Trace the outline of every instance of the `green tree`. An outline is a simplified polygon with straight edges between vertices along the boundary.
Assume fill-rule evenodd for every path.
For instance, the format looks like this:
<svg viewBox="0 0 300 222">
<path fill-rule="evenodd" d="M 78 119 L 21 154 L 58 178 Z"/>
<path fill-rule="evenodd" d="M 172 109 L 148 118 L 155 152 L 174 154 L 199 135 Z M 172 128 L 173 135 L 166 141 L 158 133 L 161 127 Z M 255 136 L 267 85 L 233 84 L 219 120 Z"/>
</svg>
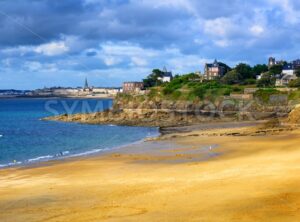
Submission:
<svg viewBox="0 0 300 222">
<path fill-rule="evenodd" d="M 251 66 L 247 64 L 241 63 L 239 64 L 235 67 L 236 72 L 240 74 L 242 79 L 248 79 L 253 78 L 255 77 L 252 70 Z"/>
<path fill-rule="evenodd" d="M 264 64 L 258 64 L 254 66 L 252 70 L 253 70 L 253 74 L 255 75 L 259 75 L 268 71 L 268 66 Z"/>
<path fill-rule="evenodd" d="M 226 84 L 235 84 L 240 82 L 242 78 L 242 77 L 236 70 L 235 68 L 234 70 L 232 70 L 229 72 L 228 72 L 222 77 L 221 82 L 222 82 Z"/>
<path fill-rule="evenodd" d="M 233 69 L 226 64 L 221 62 L 219 62 L 219 65 L 223 66 L 225 69 L 225 73 L 226 73 L 232 70 Z"/>
<path fill-rule="evenodd" d="M 297 78 L 297 79 L 290 81 L 288 86 L 291 87 L 300 87 L 300 78 Z"/>
<path fill-rule="evenodd" d="M 149 75 L 148 75 L 146 79 L 143 79 L 144 84 L 145 88 L 149 88 L 155 86 L 161 85 L 163 83 L 158 79 L 163 76 L 163 72 L 161 70 L 157 69 L 153 69 L 152 73 Z"/>
<path fill-rule="evenodd" d="M 267 73 L 263 73 L 261 78 L 262 79 L 258 80 L 257 85 L 259 87 L 271 87 L 275 86 L 276 79 L 275 78 L 270 72 L 265 72 Z"/>
<path fill-rule="evenodd" d="M 283 65 L 279 64 L 278 65 L 274 65 L 269 68 L 269 73 L 272 75 L 281 74 L 283 69 Z"/>
<path fill-rule="evenodd" d="M 299 77 L 300 77 L 300 68 L 296 68 L 295 73 L 296 76 Z"/>
</svg>

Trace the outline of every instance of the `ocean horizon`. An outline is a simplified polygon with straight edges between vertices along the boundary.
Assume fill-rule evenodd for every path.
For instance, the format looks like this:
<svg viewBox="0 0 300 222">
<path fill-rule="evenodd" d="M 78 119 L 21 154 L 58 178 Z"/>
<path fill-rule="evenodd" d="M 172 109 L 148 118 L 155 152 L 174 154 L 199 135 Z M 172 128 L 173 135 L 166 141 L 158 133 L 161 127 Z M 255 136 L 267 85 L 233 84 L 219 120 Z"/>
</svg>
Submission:
<svg viewBox="0 0 300 222">
<path fill-rule="evenodd" d="M 147 137 L 158 136 L 158 129 L 149 127 L 137 127 L 106 125 L 92 125 L 51 121 L 42 121 L 41 118 L 49 116 L 67 113 L 69 114 L 80 113 L 88 113 L 102 111 L 111 108 L 113 100 L 109 99 L 90 99 L 56 98 L 17 98 L 13 99 L 0 99 L 0 168 L 12 166 L 23 165 L 63 158 L 89 155 L 116 148 L 140 141 Z"/>
</svg>

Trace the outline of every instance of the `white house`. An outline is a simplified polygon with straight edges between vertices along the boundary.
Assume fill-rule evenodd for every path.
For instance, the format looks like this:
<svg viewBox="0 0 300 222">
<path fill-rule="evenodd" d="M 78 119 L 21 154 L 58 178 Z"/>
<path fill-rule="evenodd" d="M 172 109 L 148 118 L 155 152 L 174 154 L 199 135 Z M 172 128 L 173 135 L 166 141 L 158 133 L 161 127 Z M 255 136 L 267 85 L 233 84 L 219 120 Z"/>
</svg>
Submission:
<svg viewBox="0 0 300 222">
<path fill-rule="evenodd" d="M 162 77 L 160 77 L 157 79 L 163 82 L 171 82 L 171 81 L 173 78 L 172 72 L 168 72 L 166 68 L 164 66 L 163 73 Z"/>
<path fill-rule="evenodd" d="M 285 75 L 294 75 L 295 69 L 294 70 L 294 65 L 290 63 L 287 64 L 283 66 L 282 74 Z"/>
<path fill-rule="evenodd" d="M 291 82 L 290 81 L 297 79 L 297 76 L 295 75 L 285 74 L 280 77 L 276 79 L 276 81 L 275 85 L 278 86 L 289 86 L 287 85 Z"/>
</svg>

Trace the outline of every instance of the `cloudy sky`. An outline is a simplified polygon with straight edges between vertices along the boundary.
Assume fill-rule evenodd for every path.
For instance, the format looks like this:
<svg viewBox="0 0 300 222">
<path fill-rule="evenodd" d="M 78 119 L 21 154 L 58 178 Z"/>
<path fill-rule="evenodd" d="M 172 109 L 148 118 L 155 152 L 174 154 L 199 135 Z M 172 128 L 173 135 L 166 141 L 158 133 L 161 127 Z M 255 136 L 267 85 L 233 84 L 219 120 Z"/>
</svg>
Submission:
<svg viewBox="0 0 300 222">
<path fill-rule="evenodd" d="M 265 63 L 269 56 L 274 56 L 280 59 L 291 60 L 300 57 L 300 0 L 163 0 L 157 1 L 149 0 L 0 0 L 0 88 L 32 89 L 47 86 L 82 86 L 86 75 L 91 85 L 100 86 L 120 86 L 124 80 L 139 80 L 149 74 L 153 68 L 161 68 L 166 67 L 176 73 L 184 73 L 203 70 L 204 63 L 210 62 L 215 58 L 231 65 L 241 62 L 246 62 L 250 64 Z"/>
</svg>

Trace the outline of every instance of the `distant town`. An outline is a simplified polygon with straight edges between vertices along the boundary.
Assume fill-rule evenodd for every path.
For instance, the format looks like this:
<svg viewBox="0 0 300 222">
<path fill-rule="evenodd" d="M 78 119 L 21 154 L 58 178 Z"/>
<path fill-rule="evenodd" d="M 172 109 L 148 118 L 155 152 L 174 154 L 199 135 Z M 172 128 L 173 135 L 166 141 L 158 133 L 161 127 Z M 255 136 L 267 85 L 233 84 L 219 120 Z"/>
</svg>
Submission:
<svg viewBox="0 0 300 222">
<path fill-rule="evenodd" d="M 122 87 L 95 87 L 89 86 L 87 78 L 86 77 L 83 87 L 78 87 L 74 88 L 70 87 L 54 87 L 48 88 L 46 87 L 42 89 L 30 90 L 0 90 L 0 98 L 3 97 L 73 97 L 102 98 L 112 98 L 122 91 Z"/>
<path fill-rule="evenodd" d="M 122 87 L 93 87 L 89 85 L 87 77 L 85 80 L 83 86 L 74 88 L 70 87 L 54 87 L 31 90 L 16 90 L 12 89 L 6 90 L 0 90 L 0 98 L 7 97 L 72 97 L 101 98 L 113 98 L 119 93 L 132 93 L 143 94 L 147 93 L 147 88 L 160 84 L 163 84 L 171 82 L 175 76 L 164 67 L 162 70 L 154 69 L 151 74 L 149 74 L 147 78 L 142 81 L 124 82 Z M 257 70 L 252 73 L 252 77 L 247 80 L 249 84 L 256 84 L 263 87 L 269 86 L 278 87 L 286 87 L 290 86 L 295 87 L 300 87 L 300 81 L 298 81 L 300 74 L 300 59 L 289 62 L 282 60 L 277 61 L 273 56 L 268 59 L 268 64 L 257 65 L 252 68 Z M 199 71 L 192 73 L 194 76 L 193 81 L 203 82 L 212 81 L 221 81 L 226 84 L 238 84 L 239 80 L 238 77 L 239 73 L 236 73 L 236 70 L 231 68 L 223 62 L 220 62 L 215 59 L 212 63 L 205 63 L 203 74 Z M 235 68 L 246 69 L 250 67 L 249 65 L 241 63 Z M 253 75 L 255 76 L 253 80 Z"/>
</svg>

